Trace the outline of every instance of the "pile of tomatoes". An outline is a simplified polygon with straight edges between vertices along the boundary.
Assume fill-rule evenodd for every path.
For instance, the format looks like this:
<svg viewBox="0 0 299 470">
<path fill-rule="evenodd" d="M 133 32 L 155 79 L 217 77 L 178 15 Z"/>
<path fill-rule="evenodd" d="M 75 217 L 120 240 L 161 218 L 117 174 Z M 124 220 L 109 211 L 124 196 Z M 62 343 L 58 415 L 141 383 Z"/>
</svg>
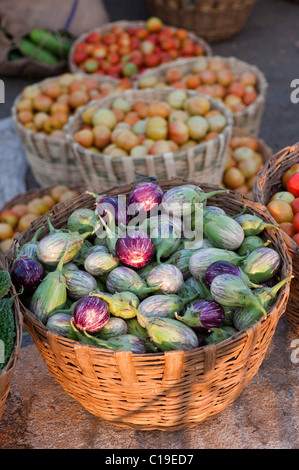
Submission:
<svg viewBox="0 0 299 470">
<path fill-rule="evenodd" d="M 282 178 L 282 182 L 284 190 L 278 192 L 272 197 L 267 205 L 268 210 L 272 216 L 284 231 L 299 245 L 299 163 L 296 163 L 289 168 Z"/>
</svg>

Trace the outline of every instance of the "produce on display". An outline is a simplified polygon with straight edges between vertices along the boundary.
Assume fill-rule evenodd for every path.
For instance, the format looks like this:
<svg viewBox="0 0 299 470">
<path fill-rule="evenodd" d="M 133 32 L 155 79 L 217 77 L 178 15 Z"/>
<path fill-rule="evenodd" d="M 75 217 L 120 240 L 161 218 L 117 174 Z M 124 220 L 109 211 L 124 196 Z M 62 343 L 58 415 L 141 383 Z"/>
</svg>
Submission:
<svg viewBox="0 0 299 470">
<path fill-rule="evenodd" d="M 31 200 L 25 203 L 17 203 L 8 208 L 4 208 L 0 213 L 0 252 L 5 253 L 11 245 L 15 234 L 18 233 L 23 233 L 38 216 L 43 215 L 50 211 L 57 203 L 73 199 L 79 195 L 79 191 L 71 188 L 65 185 L 57 185 L 50 189 L 48 194 L 40 195 L 34 195 Z M 37 245 L 38 232 L 31 241 L 30 245 L 23 246 L 20 251 L 20 255 L 26 255 L 30 257 L 35 257 L 35 253 Z"/>
<path fill-rule="evenodd" d="M 207 193 L 195 184 L 186 184 L 163 191 L 153 180 L 149 186 L 140 181 L 125 201 L 126 214 L 130 214 L 129 200 L 135 202 L 135 194 L 143 204 L 138 213 L 139 218 L 136 226 L 135 209 L 129 221 L 117 227 L 114 215 L 116 204 L 108 206 L 104 195 L 92 194 L 95 209 L 76 209 L 70 213 L 66 228 L 55 229 L 48 217 L 49 233 L 42 237 L 34 237 L 32 259 L 19 255 L 12 265 L 11 273 L 24 291 L 21 298 L 38 320 L 55 333 L 70 339 L 110 350 L 124 350 L 139 354 L 168 351 L 178 349 L 186 351 L 224 340 L 265 317 L 275 302 L 279 290 L 291 278 L 279 279 L 280 257 L 262 232 L 269 227 L 278 229 L 257 216 L 244 212 L 232 216 L 220 207 L 209 205 L 209 197 L 227 191 L 220 188 Z M 170 210 L 170 202 L 179 206 L 189 201 L 192 225 L 203 232 L 203 243 L 193 248 L 184 248 L 184 243 L 193 241 L 194 233 L 187 238 L 184 229 L 184 213 Z M 173 227 L 174 218 L 180 222 L 176 227 L 175 244 L 172 237 L 162 236 L 164 227 Z M 197 203 L 203 203 L 203 215 L 200 226 L 194 220 L 198 216 L 194 208 Z M 161 214 L 149 213 L 146 198 L 142 199 L 143 190 L 148 197 L 154 211 L 159 207 Z M 153 199 L 152 194 L 162 196 L 160 205 Z M 33 276 L 36 266 L 42 266 L 38 276 Z M 98 238 L 98 230 L 107 237 Z M 106 222 L 100 214 L 105 214 Z"/>
<path fill-rule="evenodd" d="M 78 70 L 87 74 L 107 74 L 116 78 L 131 77 L 145 70 L 176 59 L 182 57 L 204 56 L 206 52 L 204 46 L 197 41 L 183 28 L 177 29 L 164 25 L 159 18 L 150 17 L 144 25 L 126 27 L 118 24 L 113 26 L 110 31 L 100 33 L 95 30 L 88 33 L 74 45 L 74 49 L 71 55 L 71 60 Z"/>
<path fill-rule="evenodd" d="M 290 236 L 297 245 L 299 244 L 299 167 L 299 163 L 294 163 L 283 175 L 281 181 L 281 187 L 271 198 L 267 204 L 267 208 L 270 214 L 285 233 Z"/>
<path fill-rule="evenodd" d="M 160 88 L 165 86 L 169 86 L 183 90 L 193 90 L 210 96 L 223 102 L 232 113 L 242 111 L 255 102 L 259 95 L 258 90 L 258 78 L 252 71 L 236 72 L 232 71 L 229 66 L 225 61 L 218 57 L 212 57 L 208 59 L 204 57 L 200 57 L 190 65 L 190 70 L 185 72 L 184 67 L 175 64 L 165 72 L 158 74 L 148 71 L 144 76 L 140 76 L 138 82 L 138 87 L 142 89 L 147 88 Z"/>
<path fill-rule="evenodd" d="M 0 339 L 3 343 L 4 347 L 4 361 L 0 363 L 0 370 L 4 368 L 12 354 L 15 345 L 16 331 L 16 327 L 15 323 L 13 310 L 14 298 L 16 296 L 9 296 L 9 291 L 12 285 L 11 277 L 7 271 L 1 269 L 0 274 Z"/>
<path fill-rule="evenodd" d="M 120 94 L 114 99 L 110 108 L 103 107 L 99 108 L 95 105 L 86 106 L 81 113 L 81 127 L 73 133 L 73 138 L 76 143 L 93 152 L 114 156 L 125 156 L 142 157 L 149 154 L 156 155 L 168 152 L 175 152 L 193 147 L 218 136 L 228 126 L 227 119 L 221 111 L 212 108 L 210 100 L 202 94 L 196 94 L 190 96 L 183 90 L 170 90 L 165 99 L 157 99 L 147 103 L 141 99 L 131 104 L 130 100 Z M 155 197 L 158 202 L 160 196 L 156 193 Z"/>
<path fill-rule="evenodd" d="M 99 99 L 113 92 L 120 92 L 131 87 L 130 82 L 126 79 L 121 80 L 117 83 L 106 81 L 101 82 L 95 78 L 87 77 L 83 77 L 78 74 L 64 73 L 64 74 L 36 84 L 26 86 L 23 90 L 16 104 L 16 112 L 18 120 L 26 129 L 54 137 L 64 138 L 65 134 L 63 128 L 67 122 L 69 117 L 76 112 L 78 108 L 85 105 L 95 99 Z"/>
</svg>

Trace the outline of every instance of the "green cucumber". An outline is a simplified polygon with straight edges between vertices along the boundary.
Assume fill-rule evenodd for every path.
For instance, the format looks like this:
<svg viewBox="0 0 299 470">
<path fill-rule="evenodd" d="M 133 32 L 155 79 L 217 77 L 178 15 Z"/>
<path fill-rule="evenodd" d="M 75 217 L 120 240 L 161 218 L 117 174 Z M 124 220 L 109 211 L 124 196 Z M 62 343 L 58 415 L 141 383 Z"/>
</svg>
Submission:
<svg viewBox="0 0 299 470">
<path fill-rule="evenodd" d="M 30 40 L 26 38 L 22 38 L 20 41 L 19 46 L 20 51 L 26 56 L 30 57 L 36 60 L 36 61 L 50 65 L 58 65 L 60 61 L 57 57 L 56 57 L 50 52 L 40 48 L 35 44 L 33 44 Z"/>
<path fill-rule="evenodd" d="M 71 45 L 70 41 L 54 33 L 49 32 L 45 30 L 39 29 L 33 29 L 29 34 L 30 39 L 36 44 L 45 48 L 52 53 L 58 56 L 62 56 L 67 57 L 70 51 Z"/>
</svg>

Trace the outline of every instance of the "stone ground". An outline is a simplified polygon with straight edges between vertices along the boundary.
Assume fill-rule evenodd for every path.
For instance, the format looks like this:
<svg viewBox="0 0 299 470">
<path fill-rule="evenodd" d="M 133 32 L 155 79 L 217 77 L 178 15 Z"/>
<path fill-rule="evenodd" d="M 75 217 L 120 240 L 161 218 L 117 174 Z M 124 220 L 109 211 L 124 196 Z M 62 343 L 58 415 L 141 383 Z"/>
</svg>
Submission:
<svg viewBox="0 0 299 470">
<path fill-rule="evenodd" d="M 259 371 L 238 397 L 233 404 L 210 420 L 199 424 L 193 428 L 175 432 L 141 431 L 119 428 L 92 415 L 68 395 L 49 373 L 45 364 L 28 334 L 24 334 L 20 357 L 0 425 L 0 449 L 173 449 L 299 449 L 298 408 L 298 355 L 294 349 L 295 335 L 282 317 L 279 321 L 276 331 Z M 264 72 L 269 84 L 267 100 L 260 135 L 275 152 L 284 147 L 299 141 L 298 122 L 299 104 L 293 104 L 290 99 L 291 89 L 290 84 L 298 75 L 299 34 L 298 30 L 299 4 L 285 0 L 259 0 L 255 6 L 253 13 L 245 28 L 234 38 L 212 46 L 214 54 L 237 57 L 257 66 Z M 138 0 L 105 1 L 111 20 L 128 19 L 143 19 L 148 16 L 142 2 Z M 34 82 L 18 78 L 6 80 L 6 103 L 0 106 L 0 119 L 9 116 L 13 100 L 26 84 Z M 37 185 L 29 171 L 27 182 L 28 188 Z"/>
</svg>

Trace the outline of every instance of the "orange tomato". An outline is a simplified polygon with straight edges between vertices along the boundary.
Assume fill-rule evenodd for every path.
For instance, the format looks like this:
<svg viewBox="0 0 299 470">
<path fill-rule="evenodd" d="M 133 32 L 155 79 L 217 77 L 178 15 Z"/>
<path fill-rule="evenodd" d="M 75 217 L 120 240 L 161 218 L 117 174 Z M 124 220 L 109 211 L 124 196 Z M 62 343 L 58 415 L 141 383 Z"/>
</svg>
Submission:
<svg viewBox="0 0 299 470">
<path fill-rule="evenodd" d="M 299 244 L 299 233 L 296 233 L 292 238 L 295 242 L 298 246 Z"/>
<path fill-rule="evenodd" d="M 291 204 L 292 209 L 294 214 L 297 214 L 295 213 L 299 212 L 299 197 L 297 198 L 295 198 L 293 202 Z"/>
<path fill-rule="evenodd" d="M 283 176 L 282 178 L 282 182 L 284 187 L 287 188 L 287 184 L 290 177 L 294 174 L 298 172 L 299 172 L 299 163 L 292 165 L 286 172 Z"/>
<path fill-rule="evenodd" d="M 294 226 L 293 223 L 289 222 L 284 222 L 280 224 L 280 228 L 288 235 L 291 237 L 293 237 L 295 234 Z"/>
<path fill-rule="evenodd" d="M 280 224 L 284 222 L 293 222 L 294 215 L 290 204 L 282 200 L 275 200 L 268 203 L 267 208 L 270 213 L 279 225 Z"/>
</svg>

